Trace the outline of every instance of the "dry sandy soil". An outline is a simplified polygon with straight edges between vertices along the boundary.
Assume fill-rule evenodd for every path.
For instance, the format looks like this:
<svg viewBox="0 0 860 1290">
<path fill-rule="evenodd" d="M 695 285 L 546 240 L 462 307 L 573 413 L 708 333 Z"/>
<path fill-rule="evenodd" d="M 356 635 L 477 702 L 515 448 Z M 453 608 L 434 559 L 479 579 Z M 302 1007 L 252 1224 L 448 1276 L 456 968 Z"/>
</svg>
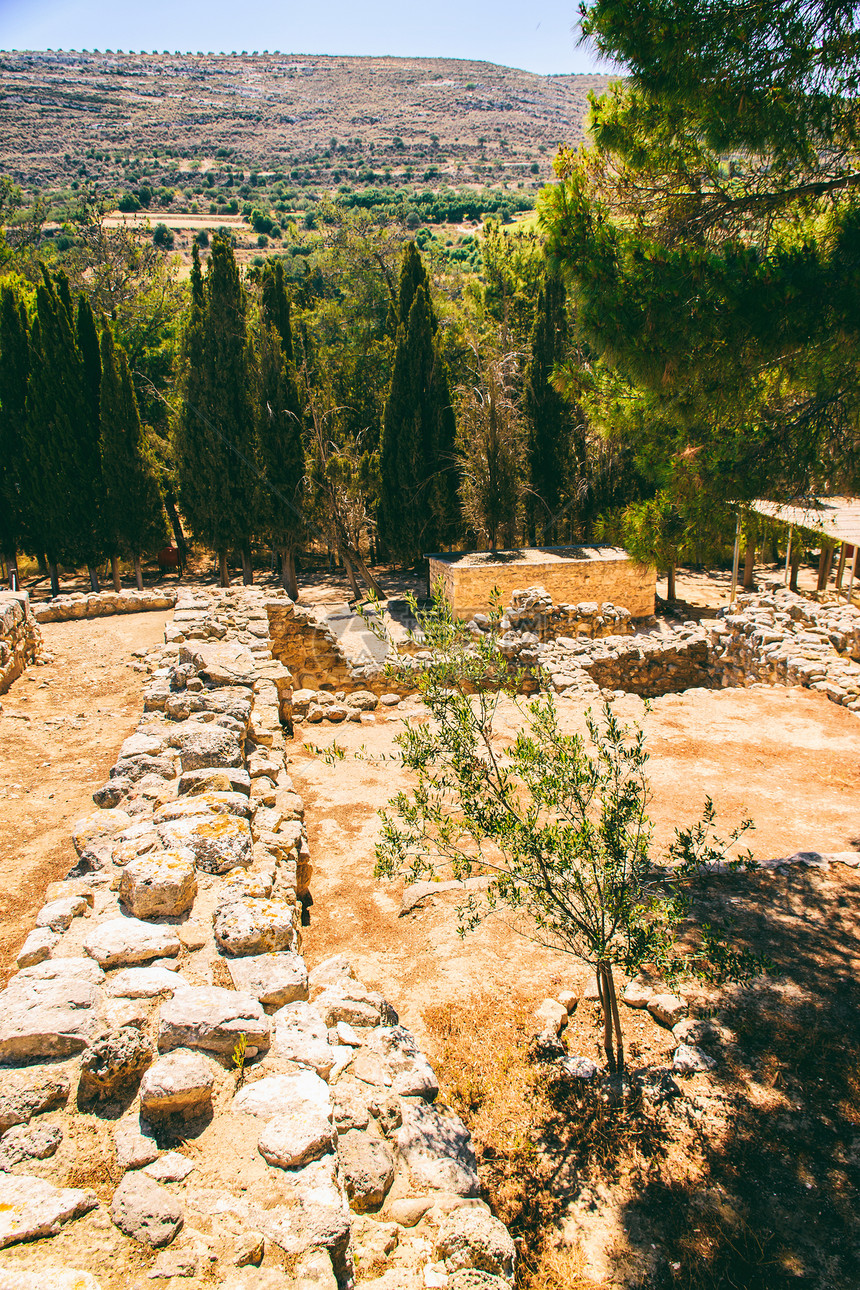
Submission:
<svg viewBox="0 0 860 1290">
<path fill-rule="evenodd" d="M 552 992 L 583 983 L 587 969 L 524 941 L 497 921 L 461 942 L 456 932 L 455 895 L 444 895 L 399 918 L 402 884 L 382 884 L 373 879 L 373 850 L 378 831 L 377 812 L 408 779 L 388 759 L 403 718 L 395 712 L 374 726 L 301 726 L 289 769 L 304 800 L 314 871 L 314 904 L 304 946 L 310 964 L 338 951 L 348 953 L 360 975 L 397 1003 L 407 1025 L 422 1031 L 421 1009 L 429 1002 L 459 998 L 480 988 L 530 993 L 536 1003 Z M 691 691 L 654 700 L 650 715 L 635 695 L 617 701 L 614 708 L 623 718 L 641 721 L 647 733 L 653 799 L 651 809 L 658 846 L 672 838 L 674 828 L 697 819 L 706 794 L 714 796 L 721 828 L 726 831 L 750 815 L 757 825 L 748 842 L 760 858 L 790 855 L 799 850 L 850 850 L 860 830 L 856 807 L 856 761 L 859 729 L 856 718 L 815 693 L 763 688 L 728 691 Z M 332 765 L 303 749 L 308 742 L 324 748 L 334 740 L 347 750 L 347 758 Z M 567 728 L 584 729 L 582 708 L 572 703 L 559 705 Z M 513 704 L 503 703 L 499 731 L 510 735 L 518 723 Z M 352 757 L 363 746 L 370 759 Z"/>
<path fill-rule="evenodd" d="M 64 878 L 76 859 L 70 835 L 73 822 L 94 809 L 91 794 L 105 779 L 123 741 L 136 725 L 142 709 L 142 675 L 129 667 L 133 649 L 144 649 L 162 640 L 167 611 L 43 625 L 41 629 L 46 650 L 55 657 L 53 662 L 27 671 L 0 700 L 0 869 L 4 878 L 0 893 L 0 968 L 4 980 L 43 900 L 48 883 Z"/>
</svg>

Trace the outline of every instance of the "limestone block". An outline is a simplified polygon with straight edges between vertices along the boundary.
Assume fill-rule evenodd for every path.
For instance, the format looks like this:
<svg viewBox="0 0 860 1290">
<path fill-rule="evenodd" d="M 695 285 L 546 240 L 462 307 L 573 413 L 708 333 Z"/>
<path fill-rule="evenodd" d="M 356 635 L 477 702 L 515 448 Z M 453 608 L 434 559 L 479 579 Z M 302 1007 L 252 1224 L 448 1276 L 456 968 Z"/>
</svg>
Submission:
<svg viewBox="0 0 860 1290">
<path fill-rule="evenodd" d="M 258 999 L 266 1011 L 272 1011 L 294 1001 L 308 999 L 308 978 L 303 959 L 295 952 L 284 952 L 242 957 L 228 963 L 228 968 L 235 988 Z"/>
<path fill-rule="evenodd" d="M 146 1072 L 141 1082 L 140 1097 L 142 1112 L 155 1122 L 176 1114 L 191 1119 L 210 1110 L 215 1078 L 214 1068 L 211 1061 L 198 1052 L 177 1050 L 160 1057 Z"/>
<path fill-rule="evenodd" d="M 382 1139 L 357 1130 L 350 1130 L 340 1135 L 337 1146 L 338 1156 L 346 1190 L 352 1208 L 361 1214 L 380 1208 L 394 1180 L 395 1172 L 395 1160 L 387 1145 Z"/>
<path fill-rule="evenodd" d="M 236 956 L 257 955 L 287 950 L 293 946 L 295 938 L 294 919 L 296 907 L 281 900 L 241 898 L 216 910 L 213 923 L 216 942 L 223 951 Z"/>
<path fill-rule="evenodd" d="M 180 943 L 174 927 L 155 925 L 130 917 L 122 917 L 100 924 L 89 933 L 84 944 L 85 951 L 103 968 L 126 967 L 165 957 L 174 957 L 180 953 Z"/>
<path fill-rule="evenodd" d="M 480 1194 L 475 1155 L 470 1134 L 459 1117 L 451 1113 L 445 1114 L 424 1102 L 402 1099 L 402 1124 L 396 1135 L 398 1151 L 408 1168 L 415 1186 L 420 1189 L 440 1190 L 466 1196 L 476 1196 Z"/>
<path fill-rule="evenodd" d="M 57 1124 L 43 1126 L 16 1126 L 10 1129 L 4 1134 L 0 1143 L 0 1172 L 10 1171 L 16 1165 L 29 1161 L 46 1159 L 55 1154 L 62 1140 L 62 1129 Z"/>
<path fill-rule="evenodd" d="M 3 1174 L 0 1178 L 0 1249 L 18 1243 L 56 1235 L 63 1224 L 84 1214 L 98 1205 L 97 1197 L 90 1191 L 72 1188 L 59 1188 L 44 1179 L 28 1175 Z"/>
<path fill-rule="evenodd" d="M 655 1019 L 666 1027 L 671 1028 L 684 1018 L 687 1014 L 687 1005 L 683 998 L 670 993 L 664 993 L 652 996 L 647 1005 L 648 1010 Z"/>
<path fill-rule="evenodd" d="M 285 1058 L 314 1069 L 323 1079 L 327 1079 L 335 1063 L 335 1054 L 328 1042 L 328 1032 L 326 1024 L 316 1008 L 305 1002 L 296 1002 L 283 1006 L 272 1017 L 273 1032 L 271 1056 Z"/>
<path fill-rule="evenodd" d="M 446 1272 L 450 1275 L 462 1269 L 475 1269 L 501 1278 L 513 1286 L 517 1250 L 505 1225 L 485 1209 L 477 1207 L 459 1207 L 451 1212 L 444 1221 L 438 1233 L 434 1251 L 438 1260 L 443 1261 Z"/>
<path fill-rule="evenodd" d="M 124 969 L 118 972 L 107 981 L 105 989 L 107 994 L 118 998 L 139 999 L 153 998 L 161 994 L 173 995 L 177 991 L 189 987 L 184 978 L 177 972 L 171 971 L 162 966 L 153 965 L 148 967 Z"/>
<path fill-rule="evenodd" d="M 183 1223 L 182 1209 L 177 1199 L 163 1187 L 142 1173 L 135 1171 L 126 1173 L 114 1193 L 110 1211 L 112 1220 L 125 1235 L 143 1244 L 158 1248 L 168 1245 L 176 1236 Z"/>
<path fill-rule="evenodd" d="M 0 1061 L 31 1060 L 42 1057 L 63 1057 L 80 1051 L 93 1041 L 103 1030 L 103 998 L 101 989 L 89 979 L 72 971 L 49 976 L 33 975 L 59 961 L 52 960 L 20 971 L 0 995 Z"/>
<path fill-rule="evenodd" d="M 231 1109 L 242 1114 L 252 1115 L 260 1119 L 267 1120 L 278 1114 L 301 1112 L 303 1108 L 311 1109 L 331 1122 L 333 1117 L 333 1109 L 329 1087 L 313 1070 L 303 1070 L 295 1074 L 268 1076 L 245 1085 L 235 1095 Z"/>
<path fill-rule="evenodd" d="M 36 965 L 49 958 L 61 939 L 60 933 L 51 931 L 47 928 L 37 928 L 30 932 L 19 952 L 16 961 L 19 968 L 24 968 Z"/>
<path fill-rule="evenodd" d="M 187 850 L 154 852 L 132 861 L 125 866 L 120 882 L 119 899 L 137 919 L 148 919 L 179 916 L 191 909 L 197 893 L 197 881 L 194 865 Z"/>
<path fill-rule="evenodd" d="M 160 1006 L 158 1048 L 163 1052 L 180 1047 L 205 1050 L 231 1056 L 241 1035 L 245 1035 L 250 1056 L 255 1051 L 268 1048 L 270 1039 L 270 1022 L 258 1000 L 248 995 L 218 987 L 188 987 Z"/>
<path fill-rule="evenodd" d="M 173 800 L 158 808 L 153 817 L 153 823 L 157 826 L 166 822 L 206 815 L 231 815 L 247 819 L 252 813 L 248 795 L 238 792 L 221 792 L 207 791 Z"/>
<path fill-rule="evenodd" d="M 140 1030 L 131 1025 L 118 1029 L 92 1044 L 86 1051 L 81 1060 L 81 1074 L 78 1095 L 87 1101 L 95 1098 L 106 1099 L 125 1088 L 134 1085 L 152 1063 L 156 1055 L 153 1046 Z"/>
<path fill-rule="evenodd" d="M 169 848 L 186 848 L 193 853 L 197 867 L 209 873 L 224 873 L 238 866 L 247 867 L 252 861 L 252 835 L 247 821 L 232 815 L 201 815 L 187 819 L 173 820 L 159 826 L 159 834 Z"/>
<path fill-rule="evenodd" d="M 310 1107 L 305 1106 L 288 1112 L 277 1114 L 266 1122 L 260 1134 L 258 1148 L 264 1159 L 271 1165 L 291 1170 L 305 1165 L 331 1151 L 335 1141 L 335 1132 L 329 1118 Z"/>
<path fill-rule="evenodd" d="M 241 747 L 235 734 L 214 724 L 193 723 L 188 721 L 173 737 L 179 750 L 182 773 L 200 769 L 213 768 L 241 768 L 243 763 Z"/>
<path fill-rule="evenodd" d="M 6 1071 L 0 1075 L 0 1136 L 13 1126 L 27 1124 L 34 1116 L 57 1109 L 65 1104 L 70 1090 L 69 1076 L 61 1072 L 49 1075 Z"/>
<path fill-rule="evenodd" d="M 180 776 L 178 786 L 179 796 L 191 796 L 203 793 L 214 792 L 242 793 L 247 796 L 250 791 L 250 776 L 247 771 L 241 768 L 216 767 L 183 772 Z"/>
<path fill-rule="evenodd" d="M 393 1092 L 401 1096 L 420 1097 L 432 1101 L 438 1093 L 438 1081 L 432 1068 L 426 1057 L 420 1050 L 412 1033 L 404 1027 L 398 1025 L 380 1027 L 367 1032 L 367 1051 L 376 1055 L 382 1063 Z"/>
</svg>

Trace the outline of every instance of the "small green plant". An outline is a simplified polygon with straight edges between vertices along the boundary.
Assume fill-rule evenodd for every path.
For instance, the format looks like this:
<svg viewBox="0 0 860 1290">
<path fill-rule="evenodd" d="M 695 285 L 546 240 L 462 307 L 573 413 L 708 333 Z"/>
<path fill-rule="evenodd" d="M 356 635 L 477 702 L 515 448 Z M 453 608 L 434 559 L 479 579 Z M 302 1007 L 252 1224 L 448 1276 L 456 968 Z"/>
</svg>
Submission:
<svg viewBox="0 0 860 1290">
<path fill-rule="evenodd" d="M 499 600 L 494 596 L 490 631 L 476 637 L 454 616 L 438 589 L 434 607 L 427 613 L 410 603 L 427 656 L 421 668 L 407 671 L 429 711 L 430 722 L 405 728 L 396 738 L 401 765 L 415 776 L 413 791 L 398 793 L 381 813 L 381 836 L 376 848 L 376 876 L 417 881 L 443 873 L 461 881 L 480 875 L 487 881 L 483 894 L 471 889 L 459 912 L 461 935 L 475 928 L 489 913 L 506 912 L 518 930 L 547 948 L 571 954 L 594 967 L 603 1014 L 605 1053 L 611 1070 L 623 1071 L 625 1054 L 613 968 L 634 972 L 649 963 L 668 976 L 688 971 L 713 980 L 744 980 L 769 968 L 766 958 L 729 945 L 725 928 L 707 922 L 695 930 L 695 892 L 752 823 L 746 819 L 724 841 L 713 832 L 714 808 L 709 798 L 701 822 L 677 834 L 662 863 L 652 859 L 646 751 L 642 729 L 622 725 L 607 702 L 599 719 L 586 713 L 587 738 L 562 731 L 554 698 L 546 692 L 528 703 L 518 696 L 523 677 L 509 665 L 498 644 Z M 493 725 L 503 694 L 520 706 L 518 729 L 512 744 L 497 735 Z M 736 867 L 752 867 L 749 853 L 730 862 Z M 398 680 L 407 674 L 403 662 L 390 668 Z"/>
<path fill-rule="evenodd" d="M 239 1035 L 232 1052 L 231 1060 L 236 1073 L 237 1087 L 241 1087 L 244 1081 L 244 1072 L 247 1049 L 247 1039 L 244 1032 Z"/>
</svg>

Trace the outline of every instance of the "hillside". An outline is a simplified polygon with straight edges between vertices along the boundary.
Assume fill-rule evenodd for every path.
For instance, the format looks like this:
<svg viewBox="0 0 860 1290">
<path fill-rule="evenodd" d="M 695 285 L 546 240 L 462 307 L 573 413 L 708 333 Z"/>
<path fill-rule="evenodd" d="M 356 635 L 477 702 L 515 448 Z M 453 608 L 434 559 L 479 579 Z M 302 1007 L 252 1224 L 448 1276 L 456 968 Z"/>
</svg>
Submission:
<svg viewBox="0 0 860 1290">
<path fill-rule="evenodd" d="M 270 172 L 299 189 L 401 185 L 508 187 L 530 193 L 550 177 L 552 158 L 559 142 L 577 143 L 582 137 L 588 92 L 604 90 L 609 78 L 593 75 L 546 77 L 487 63 L 443 59 L 258 55 L 127 54 L 106 52 L 3 52 L 0 62 L 0 168 L 25 187 L 68 192 L 87 186 L 118 193 L 143 184 L 152 189 L 155 208 L 184 210 L 196 196 L 229 199 L 231 186 L 263 187 Z"/>
</svg>

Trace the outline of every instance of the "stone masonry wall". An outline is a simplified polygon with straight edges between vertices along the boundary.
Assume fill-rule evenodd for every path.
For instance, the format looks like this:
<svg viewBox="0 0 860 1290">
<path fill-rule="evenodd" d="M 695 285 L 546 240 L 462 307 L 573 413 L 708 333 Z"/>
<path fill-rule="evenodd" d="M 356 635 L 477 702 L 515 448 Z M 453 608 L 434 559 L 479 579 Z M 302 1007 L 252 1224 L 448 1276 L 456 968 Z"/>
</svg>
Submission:
<svg viewBox="0 0 860 1290">
<path fill-rule="evenodd" d="M 165 644 L 150 652 L 144 715 L 94 799 L 99 809 L 73 830 L 78 863 L 65 881 L 53 884 L 0 1001 L 0 1240 L 3 1287 L 26 1290 L 44 1282 L 84 1290 L 134 1290 L 175 1277 L 236 1290 L 351 1290 L 358 1265 L 365 1290 L 422 1290 L 426 1285 L 467 1290 L 471 1267 L 481 1267 L 484 1290 L 511 1290 L 516 1252 L 508 1232 L 482 1202 L 471 1138 L 459 1118 L 434 1105 L 438 1084 L 433 1070 L 385 998 L 358 982 L 345 958 L 328 959 L 309 974 L 301 956 L 302 914 L 313 876 L 303 826 L 304 807 L 289 778 L 283 713 L 290 677 L 271 652 L 261 591 L 182 592 Z"/>
<path fill-rule="evenodd" d="M 33 615 L 28 594 L 24 592 L 0 592 L 0 694 L 6 692 L 10 686 L 23 672 L 26 667 L 34 663 L 41 653 L 42 643 L 38 625 Z"/>
<path fill-rule="evenodd" d="M 508 603 L 516 589 L 537 584 L 543 587 L 558 605 L 591 601 L 625 606 L 636 619 L 654 614 L 655 598 L 655 571 L 638 565 L 624 551 L 614 548 L 578 548 L 584 553 L 594 552 L 590 558 L 565 559 L 557 557 L 543 562 L 536 558 L 527 560 L 488 559 L 483 563 L 470 563 L 468 557 L 458 563 L 455 558 L 429 558 L 430 587 L 441 577 L 448 598 L 457 616 L 467 618 L 487 611 L 494 588 L 500 589 L 503 603 Z"/>
<path fill-rule="evenodd" d="M 304 690 L 342 692 L 369 691 L 378 696 L 391 692 L 407 694 L 408 688 L 386 676 L 384 664 L 373 660 L 355 661 L 349 659 L 340 643 L 325 623 L 321 622 L 314 610 L 296 603 L 284 595 L 270 596 L 265 600 L 273 656 L 291 670 L 298 686 Z"/>
<path fill-rule="evenodd" d="M 56 597 L 46 602 L 38 602 L 33 605 L 33 615 L 39 623 L 63 621 L 107 616 L 118 614 L 169 609 L 175 605 L 178 592 L 174 589 L 154 589 L 145 591 L 129 590 L 120 592 L 104 591 L 97 593 L 73 593 Z"/>
</svg>

